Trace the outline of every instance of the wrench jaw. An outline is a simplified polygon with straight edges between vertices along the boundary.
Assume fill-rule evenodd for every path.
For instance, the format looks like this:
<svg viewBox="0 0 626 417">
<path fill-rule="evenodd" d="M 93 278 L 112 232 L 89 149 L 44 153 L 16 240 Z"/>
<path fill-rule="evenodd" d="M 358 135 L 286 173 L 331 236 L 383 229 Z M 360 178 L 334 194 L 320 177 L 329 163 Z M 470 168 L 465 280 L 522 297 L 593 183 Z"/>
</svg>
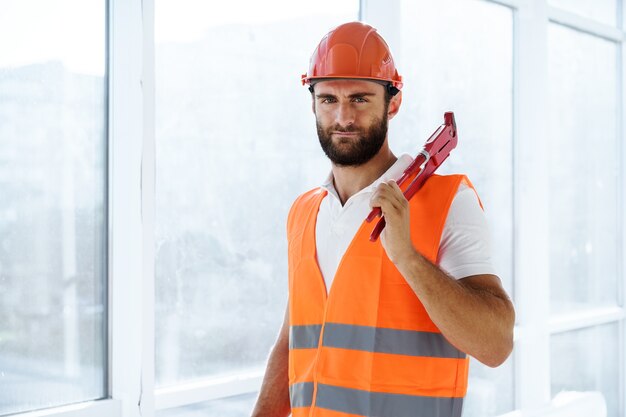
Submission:
<svg viewBox="0 0 626 417">
<path fill-rule="evenodd" d="M 456 138 L 456 126 L 454 114 L 453 112 L 445 112 L 444 115 L 444 121 L 445 125 L 453 127 L 452 128 L 451 136 Z"/>
</svg>

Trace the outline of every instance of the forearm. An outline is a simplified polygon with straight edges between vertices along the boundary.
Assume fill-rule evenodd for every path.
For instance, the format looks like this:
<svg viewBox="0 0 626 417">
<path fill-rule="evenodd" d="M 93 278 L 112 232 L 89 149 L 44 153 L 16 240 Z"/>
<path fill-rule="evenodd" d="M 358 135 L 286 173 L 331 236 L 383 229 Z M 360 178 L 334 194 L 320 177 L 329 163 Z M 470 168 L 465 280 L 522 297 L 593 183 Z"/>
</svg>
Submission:
<svg viewBox="0 0 626 417">
<path fill-rule="evenodd" d="M 290 415 L 290 404 L 288 382 L 288 343 L 279 338 L 269 357 L 266 371 L 258 398 L 253 412 L 251 417 L 285 417 Z"/>
<path fill-rule="evenodd" d="M 511 301 L 501 288 L 472 285 L 472 278 L 457 280 L 449 276 L 418 253 L 415 252 L 396 264 L 399 270 L 424 306 L 430 317 L 450 343 L 489 366 L 498 366 L 507 358 L 512 349 L 513 339 L 514 311 Z"/>
</svg>

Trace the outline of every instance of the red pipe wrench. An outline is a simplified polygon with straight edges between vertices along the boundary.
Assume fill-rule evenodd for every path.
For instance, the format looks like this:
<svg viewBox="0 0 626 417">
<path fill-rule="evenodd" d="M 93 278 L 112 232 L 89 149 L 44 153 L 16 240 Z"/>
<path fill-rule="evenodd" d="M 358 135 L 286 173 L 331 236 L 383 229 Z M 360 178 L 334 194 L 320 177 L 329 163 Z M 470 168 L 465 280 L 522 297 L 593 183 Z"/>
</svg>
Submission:
<svg viewBox="0 0 626 417">
<path fill-rule="evenodd" d="M 414 174 L 418 171 L 418 174 L 404 192 L 405 199 L 410 200 L 413 196 L 422 186 L 425 182 L 448 157 L 450 153 L 457 145 L 458 140 L 455 120 L 453 112 L 446 112 L 444 115 L 444 124 L 440 125 L 436 131 L 431 135 L 418 155 L 406 169 L 397 182 L 400 187 Z M 386 223 L 384 217 L 381 217 L 370 235 L 370 241 L 375 242 L 384 228 Z M 370 213 L 366 219 L 368 223 L 372 222 L 376 217 L 380 217 L 382 213 L 380 207 L 375 207 Z"/>
</svg>

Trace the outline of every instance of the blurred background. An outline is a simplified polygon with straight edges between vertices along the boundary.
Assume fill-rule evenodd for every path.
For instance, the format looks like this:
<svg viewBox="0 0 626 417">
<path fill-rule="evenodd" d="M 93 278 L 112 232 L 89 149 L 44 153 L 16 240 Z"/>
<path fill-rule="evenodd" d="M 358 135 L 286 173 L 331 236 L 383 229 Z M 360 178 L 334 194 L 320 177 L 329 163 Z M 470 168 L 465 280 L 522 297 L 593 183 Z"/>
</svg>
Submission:
<svg viewBox="0 0 626 417">
<path fill-rule="evenodd" d="M 625 417 L 626 371 L 624 325 L 625 210 L 624 81 L 624 0 L 319 0 L 313 3 L 299 0 L 150 0 L 0 0 L 0 416 L 84 404 L 78 416 L 245 416 L 251 413 L 269 353 L 281 323 L 287 299 L 286 215 L 295 196 L 322 183 L 331 168 L 318 144 L 308 91 L 300 85 L 300 75 L 308 70 L 308 59 L 322 36 L 341 22 L 360 20 L 375 26 L 389 44 L 404 82 L 402 110 L 390 124 L 390 144 L 396 155 L 417 152 L 448 111 L 455 111 L 460 143 L 441 171 L 467 173 L 480 194 L 491 230 L 496 268 L 518 311 L 514 352 L 502 366 L 493 370 L 473 360 L 463 417 L 596 416 Z M 139 208 L 128 229 L 115 213 L 134 200 Z M 116 253 L 129 256 L 129 268 L 116 269 Z M 97 410 L 106 402 L 115 404 L 113 414 Z M 129 294 L 128 301 L 114 302 L 114 294 Z"/>
</svg>

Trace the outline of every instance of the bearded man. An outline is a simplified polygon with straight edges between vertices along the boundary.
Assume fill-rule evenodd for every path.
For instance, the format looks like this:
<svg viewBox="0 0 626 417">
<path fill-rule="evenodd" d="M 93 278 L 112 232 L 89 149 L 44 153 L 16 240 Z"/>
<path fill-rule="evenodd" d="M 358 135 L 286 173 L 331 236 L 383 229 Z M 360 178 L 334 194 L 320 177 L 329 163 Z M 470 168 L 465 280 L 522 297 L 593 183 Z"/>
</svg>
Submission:
<svg viewBox="0 0 626 417">
<path fill-rule="evenodd" d="M 320 144 L 331 163 L 331 173 L 322 185 L 299 196 L 292 205 L 287 222 L 289 281 L 289 299 L 283 325 L 269 358 L 266 372 L 253 417 L 309 416 L 460 417 L 468 380 L 468 355 L 491 367 L 500 366 L 513 349 L 514 308 L 492 266 L 487 225 L 479 198 L 466 175 L 432 175 L 409 203 L 395 181 L 412 161 L 410 155 L 395 156 L 389 147 L 387 126 L 400 110 L 402 99 L 402 81 L 386 43 L 373 27 L 356 21 L 336 27 L 323 38 L 311 59 L 309 72 L 303 76 L 303 83 L 309 86 Z M 387 223 L 378 242 L 369 242 L 371 228 L 364 220 L 373 207 L 380 207 Z"/>
</svg>

